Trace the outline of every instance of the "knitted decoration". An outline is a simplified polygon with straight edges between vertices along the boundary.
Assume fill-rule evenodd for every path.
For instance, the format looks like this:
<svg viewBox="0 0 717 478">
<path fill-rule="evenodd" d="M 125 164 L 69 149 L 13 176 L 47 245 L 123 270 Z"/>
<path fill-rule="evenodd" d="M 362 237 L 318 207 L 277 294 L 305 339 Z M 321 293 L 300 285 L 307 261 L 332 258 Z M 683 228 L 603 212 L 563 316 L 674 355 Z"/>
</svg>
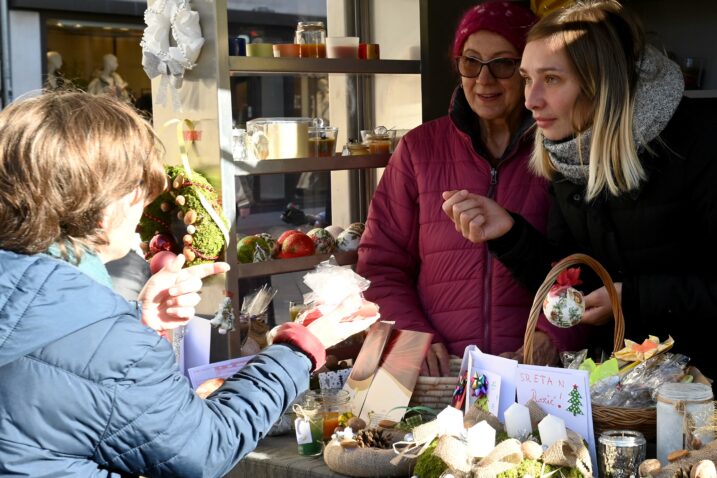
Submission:
<svg viewBox="0 0 717 478">
<path fill-rule="evenodd" d="M 204 177 L 196 172 L 192 172 L 192 180 L 187 180 L 184 167 L 178 166 L 166 166 L 169 188 L 146 207 L 138 225 L 138 231 L 142 240 L 142 247 L 146 254 L 145 257 L 148 261 L 153 255 L 162 250 L 169 250 L 177 254 L 184 253 L 186 260 L 185 266 L 214 262 L 220 258 L 225 248 L 225 241 L 221 230 L 201 203 L 198 194 L 199 190 L 226 224 L 217 193 Z"/>
</svg>

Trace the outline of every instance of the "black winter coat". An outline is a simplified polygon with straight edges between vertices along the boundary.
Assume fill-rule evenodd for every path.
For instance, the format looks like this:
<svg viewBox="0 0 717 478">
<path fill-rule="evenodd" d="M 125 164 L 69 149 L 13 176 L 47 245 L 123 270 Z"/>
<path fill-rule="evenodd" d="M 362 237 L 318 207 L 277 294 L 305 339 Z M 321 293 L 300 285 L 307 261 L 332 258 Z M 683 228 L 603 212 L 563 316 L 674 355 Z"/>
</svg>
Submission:
<svg viewBox="0 0 717 478">
<path fill-rule="evenodd" d="M 574 184 L 559 176 L 553 180 L 552 187 L 555 201 L 548 227 L 547 240 L 517 215 L 516 224 L 506 236 L 489 244 L 492 251 L 516 276 L 534 291 L 543 280 L 552 262 L 573 253 L 581 252 L 594 257 L 607 269 L 615 282 L 622 282 L 622 302 L 626 325 L 625 337 L 640 342 L 650 335 L 658 335 L 663 341 L 670 334 L 675 340 L 674 350 L 692 357 L 692 363 L 710 378 L 717 379 L 717 348 L 712 335 L 707 332 L 717 321 L 717 114 L 717 105 L 711 100 L 699 100 L 684 98 L 667 126 L 640 156 L 648 177 L 638 190 L 616 197 L 608 196 L 588 202 L 584 200 L 585 186 Z"/>
</svg>

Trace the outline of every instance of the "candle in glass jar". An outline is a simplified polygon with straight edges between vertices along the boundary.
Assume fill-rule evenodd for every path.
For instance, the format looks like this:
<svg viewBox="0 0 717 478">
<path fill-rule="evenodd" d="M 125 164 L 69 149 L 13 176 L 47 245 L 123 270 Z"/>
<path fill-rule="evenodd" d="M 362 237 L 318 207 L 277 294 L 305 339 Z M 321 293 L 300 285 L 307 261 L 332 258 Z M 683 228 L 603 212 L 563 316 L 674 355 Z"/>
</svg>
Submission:
<svg viewBox="0 0 717 478">
<path fill-rule="evenodd" d="M 353 37 L 331 36 L 326 38 L 326 56 L 329 58 L 351 58 L 355 59 L 358 58 L 359 37 Z"/>
<path fill-rule="evenodd" d="M 323 421 L 321 416 L 317 415 L 311 421 L 303 418 L 297 418 L 295 421 L 296 436 L 299 454 L 305 456 L 315 456 L 320 454 L 323 450 Z"/>
<path fill-rule="evenodd" d="M 383 140 L 384 139 L 371 139 L 373 140 L 368 140 L 367 144 L 370 154 L 385 154 L 390 152 L 391 140 L 387 139 Z"/>
<path fill-rule="evenodd" d="M 665 383 L 658 388 L 657 396 L 656 415 L 657 419 L 656 428 L 656 457 L 664 466 L 668 462 L 667 455 L 673 451 L 691 447 L 692 441 L 699 440 L 702 444 L 714 440 L 713 432 L 707 426 L 714 412 L 712 387 L 698 383 Z M 685 423 L 691 423 L 693 427 L 685 427 Z"/>
<path fill-rule="evenodd" d="M 628 430 L 609 430 L 602 433 L 598 440 L 598 462 L 599 476 L 605 478 L 620 478 L 625 477 L 638 476 L 638 469 L 641 462 L 645 460 L 646 450 L 646 441 L 643 435 L 639 432 Z"/>
<path fill-rule="evenodd" d="M 331 45 L 327 47 L 327 58 L 348 58 L 357 59 L 357 48 L 350 46 L 331 46 Z"/>
<path fill-rule="evenodd" d="M 299 56 L 303 58 L 326 58 L 326 44 L 301 44 Z"/>
</svg>

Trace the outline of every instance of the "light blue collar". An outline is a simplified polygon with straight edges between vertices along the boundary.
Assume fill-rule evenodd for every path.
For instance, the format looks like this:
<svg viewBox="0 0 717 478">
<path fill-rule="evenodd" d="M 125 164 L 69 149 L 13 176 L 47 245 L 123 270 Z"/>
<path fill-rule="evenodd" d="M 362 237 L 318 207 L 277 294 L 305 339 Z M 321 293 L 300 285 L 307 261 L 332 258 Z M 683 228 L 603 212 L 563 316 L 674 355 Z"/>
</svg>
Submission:
<svg viewBox="0 0 717 478">
<path fill-rule="evenodd" d="M 84 248 L 81 260 L 78 265 L 75 262 L 72 248 L 68 247 L 67 250 L 70 261 L 65 261 L 61 254 L 59 244 L 53 244 L 47 249 L 47 254 L 54 258 L 70 264 L 77 268 L 82 272 L 92 278 L 97 282 L 113 290 L 113 284 L 105 266 L 99 256 L 88 248 Z"/>
</svg>

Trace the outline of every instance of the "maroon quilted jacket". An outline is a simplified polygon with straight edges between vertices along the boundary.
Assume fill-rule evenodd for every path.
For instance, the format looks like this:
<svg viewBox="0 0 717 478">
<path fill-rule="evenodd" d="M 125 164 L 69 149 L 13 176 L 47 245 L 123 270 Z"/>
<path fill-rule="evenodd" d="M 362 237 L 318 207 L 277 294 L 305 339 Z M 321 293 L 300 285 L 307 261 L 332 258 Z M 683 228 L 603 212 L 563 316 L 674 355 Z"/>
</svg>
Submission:
<svg viewBox="0 0 717 478">
<path fill-rule="evenodd" d="M 522 344 L 533 294 L 514 280 L 509 271 L 489 253 L 485 245 L 472 243 L 464 239 L 441 209 L 443 191 L 463 189 L 491 197 L 510 211 L 517 212 L 540 231 L 545 231 L 550 200 L 547 182 L 530 173 L 527 166 L 533 143 L 528 117 L 495 169 L 478 151 L 483 147 L 476 141 L 477 129 L 470 126 L 471 111 L 462 92 L 457 89 L 449 115 L 421 125 L 405 135 L 390 160 L 371 203 L 365 230 L 360 243 L 357 272 L 372 282 L 365 297 L 379 304 L 382 320 L 395 321 L 398 328 L 434 333 L 434 342 L 443 342 L 451 354 L 462 356 L 465 346 L 475 343 L 483 352 L 495 354 L 517 350 Z M 559 332 L 544 321 L 538 327 L 547 331 L 561 349 L 570 348 Z"/>
</svg>

